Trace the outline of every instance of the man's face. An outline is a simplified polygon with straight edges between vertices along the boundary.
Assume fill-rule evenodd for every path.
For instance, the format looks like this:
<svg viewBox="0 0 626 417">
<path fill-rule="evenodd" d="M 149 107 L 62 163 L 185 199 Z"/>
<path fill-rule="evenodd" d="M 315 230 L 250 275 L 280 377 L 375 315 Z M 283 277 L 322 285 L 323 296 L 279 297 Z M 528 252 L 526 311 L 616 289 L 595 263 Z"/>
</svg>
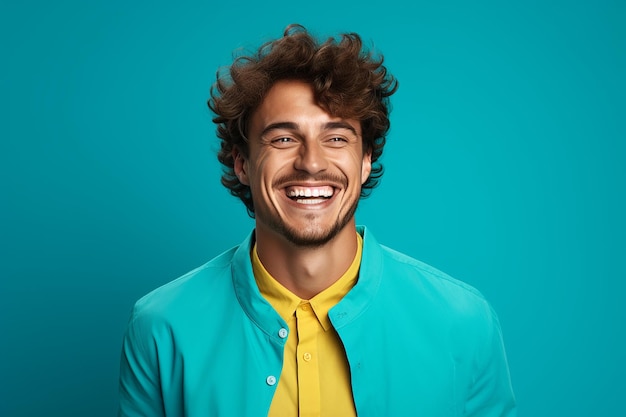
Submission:
<svg viewBox="0 0 626 417">
<path fill-rule="evenodd" d="M 364 153 L 359 120 L 337 118 L 331 116 L 315 103 L 312 89 L 308 84 L 298 81 L 278 81 L 268 92 L 264 100 L 252 115 L 249 126 L 249 157 L 245 158 L 235 150 L 235 170 L 241 182 L 250 186 L 255 209 L 257 233 L 272 233 L 280 235 L 296 245 L 307 246 L 319 246 L 329 241 L 348 224 L 353 223 L 362 185 L 367 179 L 371 171 L 371 153 Z"/>
</svg>

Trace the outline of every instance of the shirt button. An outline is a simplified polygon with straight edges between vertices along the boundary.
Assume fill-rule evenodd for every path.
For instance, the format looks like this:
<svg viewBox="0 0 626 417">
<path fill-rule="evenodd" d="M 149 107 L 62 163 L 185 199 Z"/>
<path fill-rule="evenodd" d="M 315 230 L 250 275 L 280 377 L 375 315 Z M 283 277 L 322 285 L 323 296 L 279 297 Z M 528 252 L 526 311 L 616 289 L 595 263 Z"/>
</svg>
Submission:
<svg viewBox="0 0 626 417">
<path fill-rule="evenodd" d="M 266 383 L 270 386 L 272 386 L 276 384 L 276 379 L 275 377 L 270 375 L 266 379 Z"/>
<path fill-rule="evenodd" d="M 302 310 L 304 311 L 308 311 L 309 309 L 309 304 L 303 304 L 301 307 Z"/>
<path fill-rule="evenodd" d="M 312 355 L 311 354 L 307 352 L 308 353 L 304 353 L 303 357 L 306 362 L 307 360 L 307 362 L 311 360 L 312 359 Z"/>
<path fill-rule="evenodd" d="M 281 328 L 278 332 L 279 337 L 283 339 L 287 337 L 288 336 L 288 332 L 287 329 L 283 328 Z"/>
</svg>

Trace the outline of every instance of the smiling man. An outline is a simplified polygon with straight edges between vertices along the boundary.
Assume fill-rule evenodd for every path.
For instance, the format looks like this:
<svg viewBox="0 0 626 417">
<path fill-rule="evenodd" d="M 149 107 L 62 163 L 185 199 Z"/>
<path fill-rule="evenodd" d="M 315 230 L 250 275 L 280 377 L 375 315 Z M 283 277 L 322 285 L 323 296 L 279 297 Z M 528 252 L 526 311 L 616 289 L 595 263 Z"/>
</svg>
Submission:
<svg viewBox="0 0 626 417">
<path fill-rule="evenodd" d="M 209 103 L 221 142 L 218 158 L 225 168 L 222 183 L 244 203 L 257 224 L 244 242 L 184 276 L 148 294 L 135 304 L 123 342 L 120 382 L 120 416 L 478 416 L 493 417 L 516 416 L 516 409 L 497 315 L 477 290 L 413 259 L 378 244 L 370 231 L 354 222 L 359 198 L 366 196 L 377 183 L 383 171 L 379 161 L 389 126 L 389 99 L 398 85 L 382 64 L 382 57 L 366 50 L 357 34 L 344 34 L 321 43 L 300 26 L 288 26 L 283 37 L 262 45 L 256 53 L 237 58 L 226 74 L 219 73 Z"/>
<path fill-rule="evenodd" d="M 242 184 L 249 186 L 256 216 L 255 234 L 257 251 L 264 267 L 280 284 L 303 299 L 311 298 L 327 288 L 349 268 L 357 248 L 357 240 L 354 216 L 363 184 L 371 172 L 371 152 L 364 149 L 361 137 L 361 127 L 357 120 L 332 117 L 316 103 L 313 89 L 310 84 L 297 80 L 279 80 L 270 88 L 261 104 L 253 113 L 250 121 L 248 157 L 234 147 L 235 162 L 234 170 Z"/>
</svg>

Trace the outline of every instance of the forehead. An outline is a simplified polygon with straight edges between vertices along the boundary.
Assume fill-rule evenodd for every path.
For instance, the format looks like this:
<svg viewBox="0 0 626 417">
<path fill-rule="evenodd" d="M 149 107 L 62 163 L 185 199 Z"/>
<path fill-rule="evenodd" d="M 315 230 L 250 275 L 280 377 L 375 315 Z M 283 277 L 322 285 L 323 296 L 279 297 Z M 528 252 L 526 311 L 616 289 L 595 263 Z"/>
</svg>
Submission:
<svg viewBox="0 0 626 417">
<path fill-rule="evenodd" d="M 292 123 L 303 128 L 313 126 L 328 126 L 330 122 L 345 122 L 352 126 L 357 134 L 360 134 L 360 124 L 357 120 L 345 119 L 331 115 L 316 102 L 313 87 L 304 81 L 296 80 L 282 80 L 276 82 L 269 90 L 258 107 L 253 111 L 250 123 L 250 134 L 258 133 L 264 130 L 266 126 L 278 123 Z"/>
<path fill-rule="evenodd" d="M 316 108 L 323 112 L 320 106 L 315 102 L 313 88 L 310 84 L 296 80 L 279 80 L 268 90 L 257 109 L 253 113 L 253 115 L 261 114 L 266 117 L 277 114 L 295 115 L 302 111 L 312 112 Z"/>
</svg>

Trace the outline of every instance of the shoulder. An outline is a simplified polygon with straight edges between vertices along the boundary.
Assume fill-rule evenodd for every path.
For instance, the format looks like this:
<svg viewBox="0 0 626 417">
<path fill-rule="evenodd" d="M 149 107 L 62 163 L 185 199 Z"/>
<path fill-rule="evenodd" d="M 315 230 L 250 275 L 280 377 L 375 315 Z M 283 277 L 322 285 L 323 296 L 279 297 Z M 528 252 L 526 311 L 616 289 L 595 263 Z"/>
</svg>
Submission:
<svg viewBox="0 0 626 417">
<path fill-rule="evenodd" d="M 409 311 L 414 311 L 422 317 L 429 313 L 440 322 L 448 322 L 456 327 L 467 326 L 476 330 L 476 326 L 487 332 L 497 321 L 497 316 L 485 296 L 475 287 L 421 261 L 387 247 L 380 245 L 382 262 L 381 294 L 389 306 L 391 298 Z"/>
<path fill-rule="evenodd" d="M 429 306 L 453 313 L 457 312 L 464 315 L 470 314 L 471 310 L 484 314 L 489 305 L 481 292 L 469 284 L 457 279 L 438 269 L 414 258 L 379 243 L 369 230 L 362 226 L 358 230 L 364 238 L 364 242 L 360 280 L 363 287 L 367 288 L 370 295 L 376 292 L 388 304 L 393 304 L 388 298 L 401 302 L 406 301 L 408 306 L 412 306 L 416 308 Z"/>
<path fill-rule="evenodd" d="M 385 260 L 384 264 L 387 271 L 397 276 L 400 280 L 404 278 L 408 280 L 409 284 L 417 285 L 422 289 L 426 286 L 432 286 L 455 295 L 466 297 L 478 301 L 484 301 L 485 299 L 482 293 L 477 289 L 468 283 L 452 277 L 446 273 L 430 265 L 388 247 L 381 245 L 381 249 Z"/>
<path fill-rule="evenodd" d="M 166 318 L 170 319 L 183 315 L 190 310 L 196 309 L 209 304 L 211 299 L 225 299 L 225 292 L 232 291 L 231 268 L 236 247 L 226 251 L 204 264 L 169 282 L 151 291 L 136 301 L 132 310 L 131 321 L 137 320 L 150 322 Z"/>
<path fill-rule="evenodd" d="M 389 248 L 382 246 L 383 260 L 383 277 L 381 283 L 380 298 L 388 312 L 398 310 L 396 316 L 401 314 L 407 317 L 407 320 L 414 323 L 418 321 L 447 334 L 450 340 L 454 340 L 456 345 L 468 350 L 479 350 L 499 333 L 500 325 L 497 315 L 490 303 L 478 289 L 467 283 L 452 277 L 446 273 L 423 262 Z"/>
</svg>

